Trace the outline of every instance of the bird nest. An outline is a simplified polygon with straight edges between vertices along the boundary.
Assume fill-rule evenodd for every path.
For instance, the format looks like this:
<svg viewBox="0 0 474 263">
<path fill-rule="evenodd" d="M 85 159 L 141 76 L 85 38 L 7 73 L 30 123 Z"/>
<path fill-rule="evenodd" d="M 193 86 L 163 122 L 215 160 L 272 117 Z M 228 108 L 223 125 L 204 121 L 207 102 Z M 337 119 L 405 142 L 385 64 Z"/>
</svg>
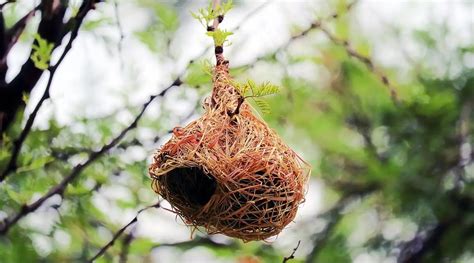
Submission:
<svg viewBox="0 0 474 263">
<path fill-rule="evenodd" d="M 203 116 L 183 128 L 175 128 L 171 139 L 155 154 L 149 170 L 154 190 L 171 204 L 173 211 L 187 224 L 196 228 L 201 225 L 211 234 L 220 233 L 246 241 L 262 240 L 280 233 L 282 229 L 294 219 L 299 204 L 303 202 L 309 171 L 308 165 L 280 139 L 278 135 L 253 113 L 251 107 L 232 85 L 228 72 L 228 61 L 218 59 L 213 78 L 213 93 L 204 103 L 205 112 Z"/>
</svg>

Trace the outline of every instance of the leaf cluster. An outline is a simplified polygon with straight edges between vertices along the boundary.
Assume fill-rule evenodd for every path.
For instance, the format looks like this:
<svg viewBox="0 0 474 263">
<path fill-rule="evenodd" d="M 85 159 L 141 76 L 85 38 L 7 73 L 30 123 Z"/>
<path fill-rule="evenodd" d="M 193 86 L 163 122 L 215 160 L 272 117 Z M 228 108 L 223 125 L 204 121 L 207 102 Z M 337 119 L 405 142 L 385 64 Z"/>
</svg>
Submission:
<svg viewBox="0 0 474 263">
<path fill-rule="evenodd" d="M 227 37 L 233 34 L 233 33 L 226 30 L 222 30 L 218 29 L 214 31 L 208 31 L 206 34 L 214 39 L 214 42 L 215 46 L 220 46 L 222 47 L 227 41 Z"/>
<path fill-rule="evenodd" d="M 233 81 L 232 84 L 235 88 L 241 95 L 244 99 L 251 98 L 255 103 L 261 112 L 265 114 L 270 113 L 270 107 L 267 101 L 263 100 L 262 97 L 278 93 L 280 89 L 279 86 L 273 84 L 269 82 L 264 82 L 260 84 L 256 84 L 254 81 L 249 79 L 244 83 L 240 83 Z"/>
<path fill-rule="evenodd" d="M 227 37 L 233 34 L 233 33 L 226 30 L 215 29 L 210 26 L 215 19 L 219 19 L 219 23 L 224 16 L 233 6 L 232 0 L 230 0 L 225 3 L 221 5 L 219 3 L 214 9 L 211 2 L 209 4 L 207 8 L 200 8 L 197 13 L 191 11 L 191 15 L 201 23 L 205 27 L 207 31 L 207 35 L 214 39 L 215 46 L 219 46 L 221 47 L 227 42 Z"/>
<path fill-rule="evenodd" d="M 51 58 L 51 54 L 53 50 L 54 46 L 54 43 L 48 43 L 48 41 L 42 38 L 39 34 L 35 34 L 34 39 L 35 37 L 35 42 L 32 46 L 33 51 L 34 51 L 32 55 L 31 54 L 31 59 L 36 67 L 43 70 L 47 69 L 49 67 L 49 63 Z"/>
<path fill-rule="evenodd" d="M 212 2 L 210 2 L 207 8 L 202 8 L 198 9 L 198 12 L 191 12 L 191 15 L 196 19 L 206 28 L 211 24 L 213 20 L 218 18 L 220 16 L 224 16 L 227 12 L 233 8 L 233 2 L 234 1 L 230 0 L 225 3 L 221 5 L 219 4 L 214 8 L 213 9 Z"/>
</svg>

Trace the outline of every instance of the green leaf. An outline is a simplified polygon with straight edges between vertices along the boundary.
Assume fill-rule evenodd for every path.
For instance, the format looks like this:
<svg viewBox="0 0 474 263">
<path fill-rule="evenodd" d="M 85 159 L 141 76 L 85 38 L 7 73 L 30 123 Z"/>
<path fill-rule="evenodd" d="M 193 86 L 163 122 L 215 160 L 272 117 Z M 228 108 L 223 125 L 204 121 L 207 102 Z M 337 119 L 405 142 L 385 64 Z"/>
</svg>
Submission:
<svg viewBox="0 0 474 263">
<path fill-rule="evenodd" d="M 210 66 L 210 62 L 205 60 L 199 63 L 193 63 L 188 69 L 187 74 L 185 78 L 185 83 L 192 86 L 198 86 L 210 83 L 211 81 L 212 71 L 212 67 Z"/>
<path fill-rule="evenodd" d="M 216 29 L 218 30 L 206 32 L 206 34 L 214 39 L 215 46 L 223 46 L 227 41 L 227 37 L 233 34 L 233 33 L 226 30 Z"/>
<path fill-rule="evenodd" d="M 230 0 L 228 1 L 222 5 L 220 9 L 222 13 L 220 14 L 224 15 L 225 14 L 233 8 L 233 2 L 234 1 Z"/>
<path fill-rule="evenodd" d="M 157 52 L 159 51 L 158 44 L 155 32 L 153 28 L 149 28 L 144 31 L 139 31 L 134 33 L 137 38 L 144 44 L 153 52 Z"/>
<path fill-rule="evenodd" d="M 279 92 L 279 87 L 270 83 L 271 82 L 264 82 L 264 83 L 260 85 L 254 89 L 255 93 L 254 94 L 255 97 L 261 97 L 270 95 L 275 94 Z"/>
<path fill-rule="evenodd" d="M 52 51 L 54 47 L 54 43 L 49 43 L 38 34 L 35 34 L 35 39 L 37 41 L 33 44 L 32 48 L 34 52 L 31 56 L 31 59 L 36 67 L 43 70 L 48 69 Z"/>
<path fill-rule="evenodd" d="M 26 104 L 28 102 L 29 98 L 29 94 L 27 92 L 23 92 L 22 95 L 22 101 Z"/>
<path fill-rule="evenodd" d="M 135 240 L 134 241 L 130 247 L 130 253 L 132 254 L 136 254 L 141 255 L 149 253 L 151 250 L 155 245 L 155 243 L 148 239 L 140 238 Z"/>
<path fill-rule="evenodd" d="M 253 100 L 257 106 L 260 111 L 264 114 L 266 114 L 270 113 L 270 107 L 268 102 L 262 99 L 254 98 L 253 99 Z"/>
<path fill-rule="evenodd" d="M 55 160 L 54 159 L 52 156 L 43 156 L 45 157 L 40 157 L 33 160 L 32 161 L 29 165 L 21 167 L 20 166 L 17 170 L 17 173 L 25 172 L 35 170 L 43 167 L 47 164 Z"/>
<path fill-rule="evenodd" d="M 92 31 L 102 26 L 107 25 L 111 25 L 113 24 L 113 20 L 111 18 L 105 17 L 103 17 L 95 20 L 91 20 L 85 21 L 85 22 L 82 28 L 86 31 Z"/>
<path fill-rule="evenodd" d="M 154 10 L 157 17 L 160 21 L 166 31 L 174 31 L 179 26 L 179 22 L 178 15 L 177 11 L 171 6 L 163 4 L 156 4 Z"/>
</svg>

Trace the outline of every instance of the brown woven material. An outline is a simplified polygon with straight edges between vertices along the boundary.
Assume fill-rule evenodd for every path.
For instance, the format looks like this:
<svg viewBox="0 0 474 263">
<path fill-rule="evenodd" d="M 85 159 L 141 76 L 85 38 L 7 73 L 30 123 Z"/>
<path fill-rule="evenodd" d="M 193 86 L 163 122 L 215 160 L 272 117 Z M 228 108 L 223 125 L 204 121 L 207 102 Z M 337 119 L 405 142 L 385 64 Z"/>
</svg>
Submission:
<svg viewBox="0 0 474 263">
<path fill-rule="evenodd" d="M 254 115 L 250 105 L 243 101 L 238 113 L 234 114 L 241 97 L 231 84 L 228 72 L 228 62 L 218 55 L 218 61 L 214 74 L 212 96 L 204 103 L 205 115 L 183 128 L 175 128 L 172 138 L 156 153 L 149 170 L 153 189 L 171 204 L 173 210 L 187 224 L 194 227 L 203 226 L 210 234 L 220 233 L 246 241 L 255 240 L 262 240 L 280 233 L 282 229 L 294 219 L 299 204 L 303 202 L 309 171 L 308 165 L 291 150 L 264 122 Z"/>
</svg>

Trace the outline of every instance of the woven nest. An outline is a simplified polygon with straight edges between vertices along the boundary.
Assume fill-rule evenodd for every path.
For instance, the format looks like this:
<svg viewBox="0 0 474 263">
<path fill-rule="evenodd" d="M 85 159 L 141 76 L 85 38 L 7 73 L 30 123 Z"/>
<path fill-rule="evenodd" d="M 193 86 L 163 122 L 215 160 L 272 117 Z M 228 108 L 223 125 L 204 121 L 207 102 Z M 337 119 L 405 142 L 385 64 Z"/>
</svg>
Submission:
<svg viewBox="0 0 474 263">
<path fill-rule="evenodd" d="M 241 96 L 231 84 L 228 72 L 228 62 L 219 57 L 213 79 L 213 93 L 204 103 L 205 115 L 183 128 L 175 128 L 172 138 L 155 154 L 149 170 L 154 190 L 171 204 L 173 210 L 187 224 L 196 228 L 201 225 L 211 234 L 220 233 L 246 241 L 262 240 L 280 233 L 282 229 L 294 219 L 299 204 L 303 202 L 309 171 L 307 164 L 301 159 L 262 121 L 253 114 L 251 106 L 242 100 Z M 234 111 L 241 102 L 239 113 Z"/>
</svg>

